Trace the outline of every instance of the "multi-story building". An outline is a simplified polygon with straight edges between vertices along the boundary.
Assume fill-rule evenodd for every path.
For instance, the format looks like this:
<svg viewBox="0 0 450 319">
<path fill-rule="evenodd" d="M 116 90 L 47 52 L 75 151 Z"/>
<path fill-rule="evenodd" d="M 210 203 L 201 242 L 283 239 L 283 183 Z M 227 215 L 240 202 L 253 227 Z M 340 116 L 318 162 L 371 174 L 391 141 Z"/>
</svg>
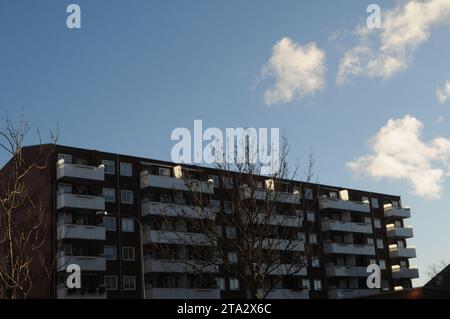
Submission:
<svg viewBox="0 0 450 319">
<path fill-rule="evenodd" d="M 177 221 L 180 217 L 178 212 L 183 211 L 183 218 L 200 218 L 178 164 L 162 161 L 58 145 L 52 150 L 48 166 L 37 176 L 33 176 L 28 182 L 31 193 L 44 195 L 50 215 L 45 225 L 48 229 L 47 251 L 48 262 L 54 273 L 53 279 L 36 283 L 32 296 L 56 298 L 214 298 L 246 298 L 246 293 L 239 281 L 223 272 L 219 263 L 204 268 L 202 275 L 211 281 L 200 281 L 183 260 L 190 258 L 192 250 L 202 249 L 202 234 Z M 404 225 L 404 220 L 410 217 L 410 209 L 402 206 L 400 197 L 391 195 L 292 181 L 283 181 L 282 200 L 288 205 L 296 205 L 296 196 L 305 196 L 313 204 L 306 217 L 310 226 L 305 231 L 308 244 L 317 246 L 320 253 L 309 259 L 304 269 L 280 282 L 269 294 L 269 298 L 301 299 L 361 297 L 381 292 L 412 288 L 411 279 L 418 277 L 418 270 L 410 265 L 409 259 L 416 256 L 415 248 L 407 245 L 406 239 L 413 237 L 413 229 Z M 227 184 L 222 171 L 213 168 L 182 165 L 188 170 L 198 192 L 207 194 L 211 199 L 211 210 L 216 214 L 227 213 L 230 204 L 223 194 Z M 78 264 L 82 270 L 82 288 L 76 291 L 66 287 L 67 264 Z M 366 280 L 369 274 L 366 269 L 369 264 L 378 264 L 381 269 L 381 289 L 367 289 Z M 31 146 L 22 149 L 31 159 L 39 147 Z M 224 226 L 223 234 L 234 233 L 231 225 Z M 274 183 L 263 183 L 264 187 L 274 188 Z M 189 238 L 193 244 L 188 244 L 179 238 Z M 304 251 L 304 245 L 299 245 L 297 250 Z M 168 224 L 167 215 L 174 221 Z M 270 179 L 260 175 L 262 181 Z"/>
</svg>

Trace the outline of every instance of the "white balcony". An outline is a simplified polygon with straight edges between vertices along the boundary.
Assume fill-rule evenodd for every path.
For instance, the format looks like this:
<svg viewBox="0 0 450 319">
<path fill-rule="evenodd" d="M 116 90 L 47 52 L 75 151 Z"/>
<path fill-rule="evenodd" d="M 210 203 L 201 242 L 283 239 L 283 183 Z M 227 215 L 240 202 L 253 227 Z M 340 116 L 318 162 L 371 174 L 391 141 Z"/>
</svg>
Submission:
<svg viewBox="0 0 450 319">
<path fill-rule="evenodd" d="M 416 268 L 407 268 L 393 267 L 392 272 L 392 277 L 395 279 L 412 279 L 419 278 L 419 270 Z"/>
<path fill-rule="evenodd" d="M 104 181 L 104 169 L 103 165 L 97 166 L 99 167 L 83 165 L 67 163 L 61 160 L 57 164 L 57 180 L 66 177 L 71 178 L 91 180 L 98 181 Z"/>
<path fill-rule="evenodd" d="M 268 300 L 275 299 L 310 299 L 309 292 L 309 290 L 305 289 L 301 290 L 283 289 L 273 289 L 269 292 L 259 291 L 257 292 L 261 295 L 267 294 L 266 295 L 265 299 L 270 299 Z"/>
<path fill-rule="evenodd" d="M 357 298 L 375 295 L 380 293 L 380 289 L 332 289 L 328 291 L 328 295 L 330 299 L 346 299 Z"/>
<path fill-rule="evenodd" d="M 327 254 L 340 254 L 361 255 L 375 255 L 375 250 L 374 246 L 370 245 L 347 244 L 345 243 L 328 243 L 324 244 L 324 252 Z"/>
<path fill-rule="evenodd" d="M 388 204 L 384 206 L 384 213 L 385 217 L 400 218 L 404 219 L 405 218 L 410 218 L 411 216 L 410 208 L 406 207 L 400 208 L 402 207 L 393 207 L 392 205 Z"/>
<path fill-rule="evenodd" d="M 321 210 L 328 209 L 333 209 L 347 211 L 352 211 L 364 213 L 369 213 L 370 211 L 370 206 L 368 203 L 362 202 L 358 202 L 354 201 L 337 199 L 329 198 L 320 198 L 319 201 L 319 207 Z"/>
<path fill-rule="evenodd" d="M 68 265 L 75 264 L 80 267 L 82 272 L 85 271 L 106 271 L 106 261 L 105 257 L 95 256 L 59 256 L 57 259 L 57 267 L 58 271 L 65 271 Z"/>
<path fill-rule="evenodd" d="M 166 203 L 147 201 L 143 201 L 141 205 L 141 212 L 142 216 L 147 216 L 151 215 L 155 216 L 178 217 L 184 217 L 196 219 L 205 219 L 203 218 L 214 219 L 216 214 L 209 208 L 203 208 L 191 206 Z"/>
<path fill-rule="evenodd" d="M 416 249 L 413 247 L 399 248 L 401 247 L 389 247 L 389 254 L 391 258 L 415 258 L 416 256 Z"/>
<path fill-rule="evenodd" d="M 66 208 L 72 208 L 89 210 L 104 211 L 105 209 L 105 201 L 104 197 L 100 196 L 95 196 L 79 194 L 67 193 L 59 193 L 57 196 L 57 209 Z"/>
<path fill-rule="evenodd" d="M 195 261 L 188 261 L 166 260 L 161 260 L 150 258 L 145 258 L 144 265 L 145 273 L 200 273 L 219 273 L 219 266 L 210 263 Z"/>
<path fill-rule="evenodd" d="M 164 244 L 187 245 L 206 246 L 210 246 L 214 244 L 214 240 L 211 237 L 201 233 L 180 232 L 174 231 L 148 230 L 144 235 L 144 243 L 157 243 Z"/>
<path fill-rule="evenodd" d="M 283 264 L 279 264 L 275 269 L 275 265 L 271 265 L 269 268 L 269 273 L 272 275 L 280 276 L 284 275 L 295 276 L 306 276 L 307 274 L 307 266 L 305 265 Z M 268 269 L 264 265 L 261 270 L 263 270 Z"/>
<path fill-rule="evenodd" d="M 410 227 L 393 227 L 387 228 L 387 237 L 390 238 L 412 238 L 413 236 L 413 229 L 410 225 Z"/>
<path fill-rule="evenodd" d="M 304 240 L 300 240 L 277 239 L 268 238 L 266 239 L 262 239 L 261 241 L 257 240 L 255 245 L 257 245 L 261 244 L 262 248 L 267 249 L 284 251 L 282 250 L 293 251 L 304 251 Z"/>
<path fill-rule="evenodd" d="M 105 299 L 107 298 L 107 294 L 105 290 L 106 289 L 98 289 L 100 288 L 93 289 L 84 289 L 83 287 L 79 289 L 68 289 L 64 284 L 62 285 L 58 285 L 57 290 L 57 299 Z"/>
<path fill-rule="evenodd" d="M 326 220 L 321 222 L 322 230 L 323 231 L 338 231 L 342 232 L 363 233 L 370 234 L 373 232 L 372 225 L 367 223 L 357 223 L 341 221 L 330 220 Z"/>
<path fill-rule="evenodd" d="M 186 180 L 182 178 L 168 177 L 170 176 L 153 175 L 149 174 L 146 170 L 140 174 L 140 182 L 141 188 L 153 187 L 184 191 L 189 191 L 205 193 L 212 194 L 214 193 L 214 183 L 209 181 Z"/>
<path fill-rule="evenodd" d="M 96 240 L 105 240 L 105 228 L 96 226 L 85 225 L 65 224 L 58 224 L 57 235 L 58 240 L 65 239 L 75 239 Z"/>
<path fill-rule="evenodd" d="M 371 274 L 369 272 L 368 274 L 366 267 L 348 266 L 341 266 L 329 265 L 326 269 L 326 273 L 328 277 L 366 277 Z"/>
<path fill-rule="evenodd" d="M 146 298 L 149 299 L 220 299 L 220 289 L 198 289 L 176 288 L 146 288 Z"/>
<path fill-rule="evenodd" d="M 298 193 L 279 192 L 279 191 L 260 189 L 261 188 L 256 189 L 252 189 L 247 186 L 243 186 L 241 190 L 240 195 L 242 199 L 248 199 L 253 198 L 256 200 L 267 201 L 271 201 L 292 204 L 301 204 L 301 195 Z"/>
</svg>

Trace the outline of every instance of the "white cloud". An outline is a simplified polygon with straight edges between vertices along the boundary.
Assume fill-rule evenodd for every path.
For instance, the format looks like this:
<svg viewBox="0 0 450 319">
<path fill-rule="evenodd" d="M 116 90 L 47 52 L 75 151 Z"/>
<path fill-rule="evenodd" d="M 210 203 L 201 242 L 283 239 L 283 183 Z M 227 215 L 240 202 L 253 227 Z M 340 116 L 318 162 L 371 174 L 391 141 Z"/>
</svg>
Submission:
<svg viewBox="0 0 450 319">
<path fill-rule="evenodd" d="M 349 77 L 357 76 L 380 77 L 384 79 L 390 78 L 395 74 L 406 69 L 411 65 L 414 53 L 419 46 L 429 39 L 431 27 L 450 22 L 450 0 L 432 0 L 424 1 L 414 0 L 405 2 L 390 10 L 382 11 L 382 29 L 370 29 L 365 26 L 358 26 L 355 32 L 359 39 L 359 44 L 346 52 L 341 60 L 336 81 L 340 85 L 346 82 Z"/>
<path fill-rule="evenodd" d="M 309 43 L 303 46 L 293 42 L 289 37 L 284 37 L 279 42 L 274 45 L 271 58 L 263 68 L 262 73 L 263 77 L 274 77 L 275 82 L 273 87 L 265 91 L 264 96 L 265 103 L 269 105 L 287 103 L 291 102 L 296 99 L 301 99 L 309 95 L 312 95 L 318 91 L 323 89 L 325 85 L 325 79 L 326 69 L 325 65 L 326 59 L 326 55 L 324 51 L 317 47 L 316 43 Z"/>
<path fill-rule="evenodd" d="M 448 100 L 450 99 L 450 80 L 447 80 L 443 88 L 437 88 L 436 93 L 437 98 L 439 102 L 443 104 L 444 103 Z"/>
<path fill-rule="evenodd" d="M 380 129 L 376 135 L 369 142 L 372 154 L 363 156 L 346 164 L 347 168 L 357 175 L 366 175 L 375 179 L 384 178 L 395 180 L 405 180 L 409 182 L 414 193 L 419 196 L 429 199 L 436 199 L 440 198 L 444 182 L 446 177 L 450 171 L 449 161 L 450 157 L 450 140 L 442 137 L 438 137 L 428 142 L 423 141 L 421 134 L 424 125 L 417 119 L 409 115 L 396 120 L 390 119 L 386 125 Z"/>
</svg>

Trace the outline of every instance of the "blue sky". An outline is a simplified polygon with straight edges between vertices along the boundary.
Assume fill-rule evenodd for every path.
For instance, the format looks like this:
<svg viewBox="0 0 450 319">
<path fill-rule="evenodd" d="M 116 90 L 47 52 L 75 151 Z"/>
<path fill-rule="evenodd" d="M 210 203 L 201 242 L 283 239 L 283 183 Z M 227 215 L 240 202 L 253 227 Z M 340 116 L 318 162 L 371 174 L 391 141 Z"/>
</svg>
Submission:
<svg viewBox="0 0 450 319">
<path fill-rule="evenodd" d="M 356 178 L 345 164 L 371 152 L 368 142 L 390 119 L 399 120 L 410 114 L 424 125 L 421 139 L 426 143 L 437 137 L 450 138 L 450 104 L 438 102 L 435 91 L 450 78 L 450 29 L 448 25 L 430 22 L 429 36 L 408 55 L 408 67 L 387 78 L 361 75 L 342 85 L 335 84 L 340 62 L 346 51 L 358 44 L 358 37 L 349 33 L 367 17 L 366 8 L 372 1 L 351 0 L 339 1 L 92 1 L 74 0 L 82 9 L 82 29 L 70 31 L 66 26 L 66 7 L 70 1 L 30 1 L 16 0 L 0 2 L 0 111 L 15 116 L 23 110 L 32 123 L 43 130 L 59 124 L 62 133 L 59 143 L 168 160 L 172 145 L 169 133 L 178 126 L 193 129 L 194 119 L 203 119 L 203 126 L 222 128 L 244 126 L 285 128 L 288 133 L 292 158 L 305 159 L 310 146 L 314 149 L 316 163 L 315 172 L 320 182 L 401 195 L 404 203 L 412 206 L 413 216 L 408 222 L 414 227 L 415 237 L 409 242 L 417 248 L 418 258 L 411 262 L 420 268 L 422 278 L 415 283 L 420 284 L 426 280 L 425 270 L 429 264 L 444 259 L 450 260 L 447 244 L 450 240 L 449 182 L 443 181 L 441 197 L 431 200 L 418 194 L 406 179 L 374 179 L 372 175 Z M 262 70 L 272 56 L 272 49 L 284 36 L 300 47 L 312 42 L 326 54 L 324 86 L 313 94 L 269 106 L 265 103 L 264 92 L 272 87 L 276 78 L 269 76 L 262 78 Z M 403 6 L 405 2 L 377 1 L 383 11 Z M 1 163 L 7 159 L 2 154 Z"/>
</svg>

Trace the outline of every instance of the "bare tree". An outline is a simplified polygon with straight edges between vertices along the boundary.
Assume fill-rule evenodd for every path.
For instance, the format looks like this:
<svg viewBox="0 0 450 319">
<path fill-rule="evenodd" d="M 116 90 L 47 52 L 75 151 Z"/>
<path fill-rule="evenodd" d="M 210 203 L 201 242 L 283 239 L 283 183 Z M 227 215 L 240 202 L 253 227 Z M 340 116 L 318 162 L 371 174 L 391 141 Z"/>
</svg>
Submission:
<svg viewBox="0 0 450 319">
<path fill-rule="evenodd" d="M 41 144 L 41 136 L 38 129 L 36 134 L 40 145 L 39 151 L 31 156 L 24 151 L 24 142 L 30 131 L 30 125 L 23 115 L 17 125 L 6 115 L 3 119 L 4 127 L 0 132 L 0 148 L 10 159 L 3 169 L 0 179 L 0 297 L 10 299 L 27 298 L 32 290 L 33 282 L 40 276 L 46 276 L 50 271 L 44 269 L 48 264 L 43 248 L 47 234 L 45 224 L 49 217 L 50 212 L 46 200 L 38 193 L 31 193 L 29 179 L 45 169 L 55 144 L 58 136 L 57 132 L 50 132 L 50 144 Z"/>
<path fill-rule="evenodd" d="M 305 175 L 305 182 L 298 182 L 295 188 L 290 181 L 297 175 L 298 163 L 291 171 L 287 162 L 289 147 L 286 135 L 282 135 L 277 168 L 268 176 L 262 176 L 262 164 L 251 159 L 248 139 L 245 144 L 246 156 L 245 161 L 240 161 L 235 157 L 231 164 L 222 160 L 216 162 L 215 167 L 220 172 L 221 186 L 220 197 L 226 205 L 219 207 L 212 205 L 214 198 L 207 192 L 202 191 L 203 184 L 197 180 L 206 176 L 196 176 L 196 171 L 182 165 L 179 173 L 189 188 L 189 195 L 182 200 L 196 207 L 198 218 L 179 218 L 187 214 L 181 210 L 175 219 L 162 212 L 164 218 L 159 223 L 183 224 L 182 228 L 188 232 L 200 233 L 196 243 L 192 237 L 176 236 L 173 242 L 190 248 L 188 258 L 182 258 L 190 272 L 210 282 L 213 278 L 204 270 L 218 264 L 221 272 L 231 278 L 238 279 L 248 299 L 265 299 L 282 280 L 288 278 L 292 283 L 306 269 L 309 257 L 320 254 L 318 246 L 306 244 L 305 234 L 312 225 L 306 218 L 307 212 L 315 209 L 311 186 L 314 178 L 314 160 L 311 152 Z M 153 250 L 165 251 L 171 245 L 153 246 Z M 311 192 L 305 196 L 305 185 Z M 226 226 L 234 230 L 228 232 Z"/>
<path fill-rule="evenodd" d="M 431 279 L 435 277 L 441 271 L 446 267 L 447 267 L 448 263 L 443 258 L 440 262 L 431 264 L 427 267 L 427 269 L 426 273 L 429 279 Z"/>
</svg>

